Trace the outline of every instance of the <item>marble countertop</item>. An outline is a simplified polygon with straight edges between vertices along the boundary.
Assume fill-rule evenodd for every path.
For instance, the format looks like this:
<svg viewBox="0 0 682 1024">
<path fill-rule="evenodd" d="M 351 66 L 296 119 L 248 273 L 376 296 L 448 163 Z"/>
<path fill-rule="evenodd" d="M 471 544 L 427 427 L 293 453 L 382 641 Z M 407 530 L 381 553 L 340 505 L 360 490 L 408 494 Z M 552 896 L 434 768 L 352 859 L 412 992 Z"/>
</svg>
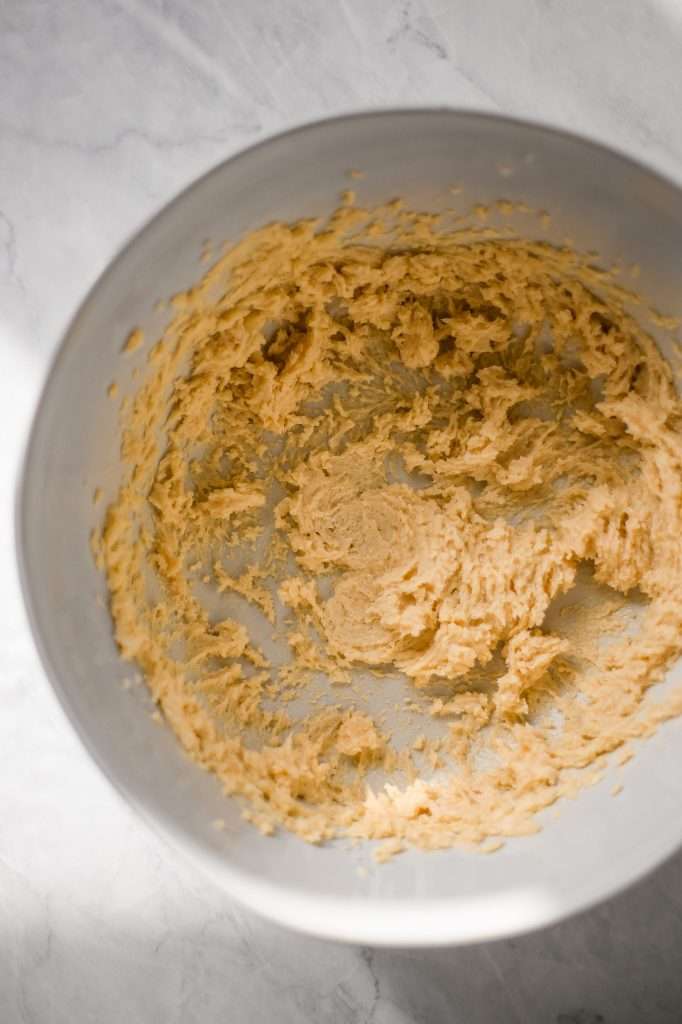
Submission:
<svg viewBox="0 0 682 1024">
<path fill-rule="evenodd" d="M 682 180 L 681 74 L 682 8 L 676 0 L 605 1 L 511 0 L 342 0 L 335 4 L 303 0 L 49 0 L 5 0 L 0 11 L 0 463 L 4 482 L 0 523 L 0 654 L 3 705 L 0 720 L 0 1021 L 4 1024 L 252 1022 L 518 1024 L 653 1024 L 682 1021 L 682 854 L 630 891 L 576 919 L 515 940 L 456 950 L 391 952 L 340 946 L 286 933 L 239 908 L 142 827 L 91 764 L 57 707 L 37 662 L 20 603 L 12 550 L 11 500 L 18 455 L 33 403 L 56 339 L 81 297 L 126 237 L 191 179 L 233 152 L 273 132 L 320 116 L 377 106 L 448 105 L 493 110 L 553 122 L 605 140 Z"/>
</svg>

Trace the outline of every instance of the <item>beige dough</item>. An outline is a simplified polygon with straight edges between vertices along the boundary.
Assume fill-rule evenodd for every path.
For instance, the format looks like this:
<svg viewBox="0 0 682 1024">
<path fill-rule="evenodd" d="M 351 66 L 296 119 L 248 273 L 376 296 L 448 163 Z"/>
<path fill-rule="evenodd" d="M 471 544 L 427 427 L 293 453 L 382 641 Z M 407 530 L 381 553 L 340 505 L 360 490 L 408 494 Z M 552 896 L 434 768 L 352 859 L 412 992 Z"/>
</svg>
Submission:
<svg viewBox="0 0 682 1024">
<path fill-rule="evenodd" d="M 245 814 L 267 833 L 280 825 L 313 842 L 341 835 L 388 840 L 384 855 L 411 843 L 428 849 L 522 834 L 538 828 L 534 813 L 596 778 L 594 768 L 605 755 L 682 709 L 680 693 L 653 704 L 645 694 L 682 650 L 682 410 L 665 360 L 631 311 L 636 298 L 570 250 L 453 226 L 447 216 L 419 215 L 393 204 L 375 211 L 342 208 L 328 223 L 271 224 L 239 243 L 190 292 L 174 298 L 175 319 L 148 357 L 148 378 L 122 412 L 124 480 L 97 541 L 121 653 L 138 663 L 161 710 L 189 754 L 245 801 Z M 382 687 L 394 694 L 402 679 L 408 698 L 382 706 Z"/>
</svg>

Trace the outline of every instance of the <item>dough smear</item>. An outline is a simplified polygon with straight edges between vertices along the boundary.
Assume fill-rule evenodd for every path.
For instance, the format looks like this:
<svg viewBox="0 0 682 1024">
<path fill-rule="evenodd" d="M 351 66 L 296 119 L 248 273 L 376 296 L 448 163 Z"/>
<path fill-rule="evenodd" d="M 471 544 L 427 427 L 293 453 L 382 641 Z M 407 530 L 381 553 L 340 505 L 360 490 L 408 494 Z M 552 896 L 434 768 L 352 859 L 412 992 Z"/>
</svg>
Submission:
<svg viewBox="0 0 682 1024">
<path fill-rule="evenodd" d="M 682 710 L 680 692 L 652 702 L 647 693 L 682 651 L 682 410 L 669 367 L 634 312 L 645 309 L 609 275 L 566 248 L 456 227 L 443 216 L 416 214 L 396 203 L 371 211 L 343 208 L 329 220 L 270 225 L 241 240 L 189 291 L 174 298 L 175 318 L 148 356 L 147 378 L 122 409 L 123 481 L 96 541 L 107 577 L 117 640 L 123 657 L 137 662 L 159 707 L 189 754 L 244 801 L 245 815 L 266 833 L 280 825 L 312 842 L 340 836 L 387 840 L 390 854 L 406 843 L 433 849 L 535 831 L 537 812 L 592 780 L 604 756 Z"/>
</svg>

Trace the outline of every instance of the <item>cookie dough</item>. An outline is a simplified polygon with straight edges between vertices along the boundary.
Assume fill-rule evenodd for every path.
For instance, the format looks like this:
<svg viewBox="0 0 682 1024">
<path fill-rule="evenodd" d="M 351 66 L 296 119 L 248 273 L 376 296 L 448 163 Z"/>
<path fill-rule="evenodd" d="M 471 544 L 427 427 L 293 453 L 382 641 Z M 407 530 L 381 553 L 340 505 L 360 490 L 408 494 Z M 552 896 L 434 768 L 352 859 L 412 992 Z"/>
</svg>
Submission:
<svg viewBox="0 0 682 1024">
<path fill-rule="evenodd" d="M 108 581 L 117 641 L 123 656 L 138 664 L 160 709 L 188 753 L 244 801 L 244 814 L 266 833 L 281 825 L 311 842 L 342 836 L 387 840 L 383 856 L 407 843 L 426 848 L 488 842 L 536 830 L 536 812 L 592 780 L 604 756 L 682 710 L 679 692 L 653 703 L 646 694 L 682 651 L 682 411 L 669 368 L 642 324 L 645 309 L 606 273 L 572 251 L 410 211 L 395 203 L 370 211 L 344 206 L 325 223 L 315 220 L 266 226 L 235 245 L 191 291 L 174 297 L 175 318 L 149 354 L 146 381 L 122 409 L 123 481 L 95 544 Z"/>
</svg>

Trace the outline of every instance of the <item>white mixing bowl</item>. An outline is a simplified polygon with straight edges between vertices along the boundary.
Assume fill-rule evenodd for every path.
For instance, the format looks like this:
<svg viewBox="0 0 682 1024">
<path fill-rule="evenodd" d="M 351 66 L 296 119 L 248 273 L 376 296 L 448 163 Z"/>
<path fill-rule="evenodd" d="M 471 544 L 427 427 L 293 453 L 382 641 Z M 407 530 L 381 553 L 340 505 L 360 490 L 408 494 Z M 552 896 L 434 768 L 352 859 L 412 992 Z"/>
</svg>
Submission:
<svg viewBox="0 0 682 1024">
<path fill-rule="evenodd" d="M 622 258 L 642 266 L 637 287 L 665 312 L 681 314 L 682 191 L 645 168 L 593 143 L 546 128 L 479 114 L 434 110 L 362 114 L 313 124 L 266 141 L 219 166 L 177 198 L 130 242 L 92 289 L 66 333 L 51 370 L 32 428 L 18 501 L 18 552 L 27 607 L 45 669 L 69 718 L 102 771 L 147 822 L 244 904 L 281 923 L 325 937 L 372 944 L 420 946 L 494 939 L 554 922 L 619 890 L 668 857 L 682 842 L 682 720 L 666 724 L 621 772 L 626 788 L 616 800 L 611 794 L 614 775 L 565 804 L 558 819 L 550 810 L 538 835 L 511 841 L 490 857 L 460 849 L 436 853 L 408 852 L 385 865 L 358 872 L 367 854 L 339 843 L 315 848 L 285 833 L 267 839 L 241 819 L 239 805 L 223 796 L 216 781 L 188 760 L 170 731 L 152 722 L 146 690 L 121 686 L 132 669 L 118 658 L 107 609 L 105 582 L 93 564 L 88 535 L 116 490 L 120 472 L 117 404 L 107 399 L 107 384 L 116 377 L 124 393 L 131 388 L 132 358 L 121 364 L 121 341 L 136 324 L 154 337 L 165 322 L 154 301 L 191 284 L 202 274 L 198 256 L 204 240 L 231 240 L 265 222 L 326 213 L 336 207 L 340 189 L 357 187 L 363 204 L 402 195 L 411 207 L 430 208 L 507 198 L 551 211 L 551 225 L 530 214 L 514 222 L 521 233 L 598 251 L 604 264 Z M 353 167 L 366 172 L 362 181 L 352 182 L 343 174 Z M 93 506 L 94 484 L 104 487 L 104 501 Z M 211 826 L 215 818 L 226 820 L 224 832 Z M 448 193 L 453 184 L 463 187 L 460 197 Z"/>
</svg>

